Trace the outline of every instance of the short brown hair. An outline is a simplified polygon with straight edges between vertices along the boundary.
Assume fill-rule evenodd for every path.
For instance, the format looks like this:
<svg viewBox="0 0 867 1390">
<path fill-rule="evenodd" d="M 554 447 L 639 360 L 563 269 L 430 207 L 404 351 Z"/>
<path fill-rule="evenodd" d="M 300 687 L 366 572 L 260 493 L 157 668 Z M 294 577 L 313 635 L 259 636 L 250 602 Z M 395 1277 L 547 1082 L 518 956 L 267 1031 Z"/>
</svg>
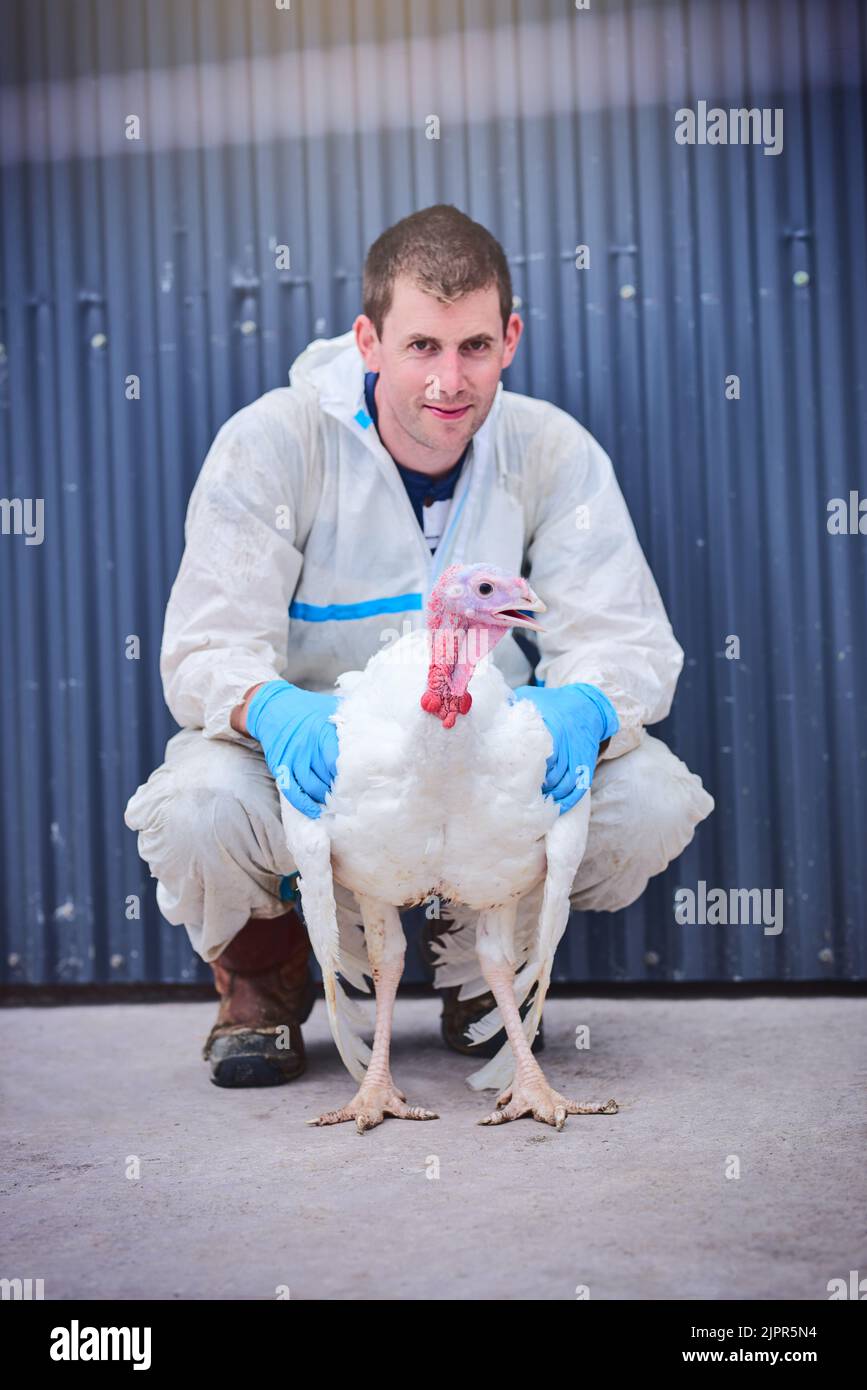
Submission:
<svg viewBox="0 0 867 1390">
<path fill-rule="evenodd" d="M 382 337 L 384 320 L 392 304 L 394 282 L 399 274 L 410 278 L 422 290 L 449 304 L 467 293 L 497 284 L 504 334 L 513 308 L 513 292 L 508 264 L 502 246 L 490 232 L 453 205 L 437 204 L 406 216 L 381 234 L 369 249 L 364 265 L 362 298 L 364 314 L 373 322 L 378 336 Z"/>
</svg>

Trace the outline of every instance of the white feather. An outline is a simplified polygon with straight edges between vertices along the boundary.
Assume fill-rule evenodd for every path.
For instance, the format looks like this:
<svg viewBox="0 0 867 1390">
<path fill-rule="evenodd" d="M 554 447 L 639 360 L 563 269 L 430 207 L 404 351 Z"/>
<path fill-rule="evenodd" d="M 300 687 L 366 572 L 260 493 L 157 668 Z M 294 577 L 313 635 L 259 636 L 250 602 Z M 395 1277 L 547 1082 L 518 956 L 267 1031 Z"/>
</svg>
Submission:
<svg viewBox="0 0 867 1390">
<path fill-rule="evenodd" d="M 358 1032 L 366 1023 L 357 1002 L 347 996 L 338 978 L 338 971 L 366 989 L 361 971 L 365 962 L 347 938 L 342 949 L 330 859 L 330 843 L 327 826 L 322 819 L 313 820 L 294 808 L 286 798 L 281 796 L 281 811 L 288 844 L 299 872 L 298 884 L 301 895 L 305 923 L 315 955 L 321 967 L 330 1026 L 340 1055 L 351 1075 L 358 1081 L 362 1080 L 371 1051 Z"/>
</svg>

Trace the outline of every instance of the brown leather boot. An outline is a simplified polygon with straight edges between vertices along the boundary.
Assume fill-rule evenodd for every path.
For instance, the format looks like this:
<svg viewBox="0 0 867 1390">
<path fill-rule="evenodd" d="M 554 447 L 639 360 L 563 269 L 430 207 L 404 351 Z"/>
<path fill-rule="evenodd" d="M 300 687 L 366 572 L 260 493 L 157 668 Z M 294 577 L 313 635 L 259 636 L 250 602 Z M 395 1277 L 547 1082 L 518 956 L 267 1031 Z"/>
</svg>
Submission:
<svg viewBox="0 0 867 1390">
<path fill-rule="evenodd" d="M 222 1087 L 253 1087 L 283 1084 L 300 1075 L 307 1067 L 300 1025 L 309 1017 L 317 993 L 309 968 L 310 944 L 304 924 L 293 909 L 276 919 L 250 919 L 211 966 L 221 1000 L 216 1021 L 203 1047 L 203 1057 L 210 1062 L 211 1082 Z"/>
</svg>

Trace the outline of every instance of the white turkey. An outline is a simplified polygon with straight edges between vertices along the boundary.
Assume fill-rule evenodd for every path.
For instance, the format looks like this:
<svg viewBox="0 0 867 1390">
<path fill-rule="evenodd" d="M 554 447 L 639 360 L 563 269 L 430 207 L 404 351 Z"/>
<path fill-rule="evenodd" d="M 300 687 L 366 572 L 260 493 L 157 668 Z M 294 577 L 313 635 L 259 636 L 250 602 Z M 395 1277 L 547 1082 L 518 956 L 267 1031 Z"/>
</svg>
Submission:
<svg viewBox="0 0 867 1390">
<path fill-rule="evenodd" d="M 474 1089 L 500 1089 L 495 1111 L 479 1123 L 495 1124 L 527 1114 L 561 1129 L 567 1114 L 614 1113 L 617 1103 L 579 1104 L 551 1089 L 531 1049 L 547 992 L 554 955 L 570 914 L 569 892 L 586 847 L 591 791 L 564 815 L 541 790 L 553 741 L 535 704 L 516 697 L 490 656 L 496 644 L 513 626 L 542 631 L 533 615 L 546 609 L 525 581 L 494 566 L 473 564 L 448 567 L 429 596 L 426 628 L 411 633 L 374 655 L 363 672 L 345 672 L 337 681 L 339 754 L 334 782 L 319 819 L 310 819 L 280 797 L 287 842 L 297 865 L 304 919 L 322 974 L 331 1029 L 341 1056 L 360 1089 L 348 1105 L 308 1122 L 317 1126 L 353 1120 L 361 1133 L 390 1116 L 420 1120 L 438 1118 L 432 1111 L 409 1105 L 390 1077 L 390 1042 L 395 995 L 403 972 L 405 941 L 398 909 L 430 901 L 447 902 L 454 926 L 445 939 L 436 973 L 437 986 L 461 984 L 461 999 L 492 991 L 497 1007 L 469 1029 L 476 1044 L 505 1028 L 508 1040 L 493 1058 L 467 1079 Z M 358 1002 L 347 995 L 341 979 L 368 993 L 367 977 L 375 984 L 376 1014 L 372 1051 L 361 1036 L 367 1022 Z M 535 991 L 524 1019 L 519 1010 Z"/>
</svg>

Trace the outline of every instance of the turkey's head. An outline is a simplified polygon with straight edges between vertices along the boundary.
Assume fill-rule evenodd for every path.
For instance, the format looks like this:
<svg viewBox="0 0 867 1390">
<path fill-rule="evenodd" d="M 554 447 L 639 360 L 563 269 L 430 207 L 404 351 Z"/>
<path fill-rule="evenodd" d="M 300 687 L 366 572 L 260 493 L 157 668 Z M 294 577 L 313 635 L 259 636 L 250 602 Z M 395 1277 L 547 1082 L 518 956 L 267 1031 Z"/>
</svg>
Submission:
<svg viewBox="0 0 867 1390">
<path fill-rule="evenodd" d="M 473 701 L 467 687 L 476 663 L 489 653 L 511 628 L 520 627 L 540 632 L 544 630 L 533 616 L 547 609 L 523 578 L 514 576 L 496 566 L 477 563 L 468 565 L 455 564 L 445 570 L 431 593 L 427 609 L 427 625 L 431 640 L 431 656 L 426 690 L 421 698 L 422 708 L 439 718 L 445 728 L 453 727 L 459 714 L 467 714 Z"/>
</svg>

